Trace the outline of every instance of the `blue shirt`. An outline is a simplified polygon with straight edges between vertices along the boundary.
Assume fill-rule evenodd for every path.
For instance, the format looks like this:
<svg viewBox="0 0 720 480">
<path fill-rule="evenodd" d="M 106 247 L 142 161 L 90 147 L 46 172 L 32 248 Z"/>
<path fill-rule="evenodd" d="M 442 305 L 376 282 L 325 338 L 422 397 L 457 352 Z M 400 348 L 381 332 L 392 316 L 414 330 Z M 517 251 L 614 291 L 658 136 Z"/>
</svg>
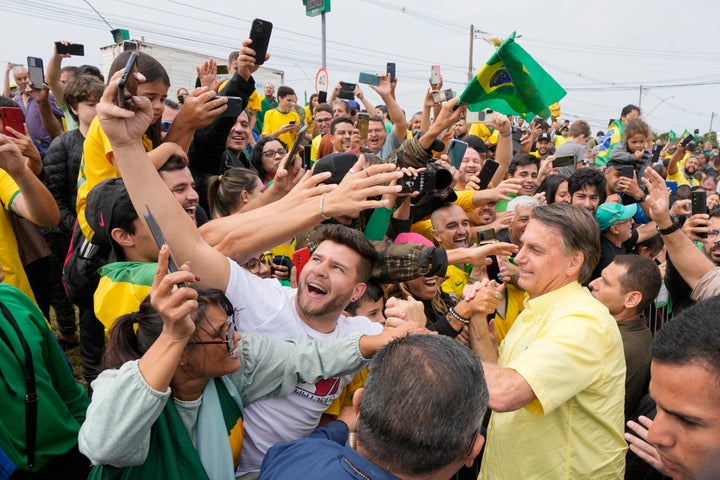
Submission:
<svg viewBox="0 0 720 480">
<path fill-rule="evenodd" d="M 346 424 L 340 421 L 334 421 L 323 427 L 317 429 L 306 437 L 290 442 L 280 442 L 273 446 L 267 453 L 262 464 L 258 480 L 297 478 L 379 480 L 399 480 L 397 477 L 371 462 L 347 444 L 348 428 Z"/>
</svg>

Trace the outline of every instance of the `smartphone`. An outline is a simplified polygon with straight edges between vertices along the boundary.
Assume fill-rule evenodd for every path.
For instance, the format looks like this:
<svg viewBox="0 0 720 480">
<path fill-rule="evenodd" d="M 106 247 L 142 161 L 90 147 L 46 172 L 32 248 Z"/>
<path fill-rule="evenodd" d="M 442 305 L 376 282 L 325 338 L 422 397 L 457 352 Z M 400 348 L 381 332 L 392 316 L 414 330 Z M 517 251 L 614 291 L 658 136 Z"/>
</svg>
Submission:
<svg viewBox="0 0 720 480">
<path fill-rule="evenodd" d="M 691 210 L 692 215 L 701 214 L 707 213 L 706 192 L 703 190 L 692 191 Z M 707 232 L 698 233 L 695 234 L 701 238 L 707 238 L 708 236 Z"/>
<path fill-rule="evenodd" d="M 393 62 L 388 62 L 386 67 L 386 71 L 390 76 L 390 82 L 394 82 L 396 78 L 396 64 Z"/>
<path fill-rule="evenodd" d="M 80 44 L 70 44 L 66 45 L 61 42 L 55 42 L 56 52 L 59 54 L 66 54 L 78 56 L 84 56 L 84 45 Z"/>
<path fill-rule="evenodd" d="M 146 205 L 146 210 L 144 217 L 152 235 L 159 249 L 166 243 L 160 228 L 150 210 L 148 205 Z M 168 268 L 171 273 L 178 271 L 178 266 L 171 253 L 168 259 Z M 186 282 L 181 282 L 177 287 L 186 287 L 188 286 Z"/>
<path fill-rule="evenodd" d="M 301 272 L 305 265 L 310 260 L 311 254 L 309 247 L 305 247 L 295 251 L 293 254 L 293 263 L 296 269 L 297 277 L 299 281 L 299 279 Z"/>
<path fill-rule="evenodd" d="M 253 42 L 249 45 L 255 52 L 255 65 L 261 65 L 265 62 L 265 58 L 267 51 L 273 26 L 273 24 L 265 20 L 258 19 L 254 19 L 251 26 L 250 38 Z"/>
<path fill-rule="evenodd" d="M 217 65 L 217 68 L 216 73 L 219 75 L 225 75 L 229 74 L 228 66 L 226 65 Z"/>
<path fill-rule="evenodd" d="M 372 74 L 364 72 L 360 72 L 358 78 L 358 83 L 362 83 L 370 85 L 374 85 L 376 86 L 380 85 L 381 78 L 377 75 Z"/>
<path fill-rule="evenodd" d="M 21 133 L 25 133 L 24 124 L 24 115 L 20 107 L 0 107 L 0 120 L 2 123 L 3 129 L 3 133 L 8 136 L 16 138 L 6 127 L 11 127 Z"/>
<path fill-rule="evenodd" d="M 304 137 L 304 136 L 308 129 L 308 125 L 303 125 L 299 130 L 296 137 L 295 141 L 290 151 L 286 161 L 283 168 L 288 169 L 292 164 L 296 155 L 300 145 Z"/>
<path fill-rule="evenodd" d="M 654 144 L 652 150 L 652 162 L 655 163 L 659 161 L 659 156 L 661 152 L 663 147 L 662 145 Z"/>
<path fill-rule="evenodd" d="M 223 117 L 230 117 L 237 118 L 243 110 L 243 99 L 240 97 L 229 96 L 225 96 L 228 100 L 227 105 L 227 109 L 220 115 Z"/>
<path fill-rule="evenodd" d="M 442 91 L 432 93 L 432 96 L 434 103 L 439 103 L 450 100 L 454 97 L 455 92 L 451 89 L 447 89 Z"/>
<path fill-rule="evenodd" d="M 439 85 L 440 81 L 440 66 L 438 65 L 432 65 L 431 70 L 431 77 L 430 83 L 433 85 Z"/>
<path fill-rule="evenodd" d="M 283 254 L 278 256 L 274 256 L 272 262 L 273 266 L 271 267 L 274 274 L 276 269 L 275 266 L 286 266 L 288 269 L 288 276 L 290 273 L 290 271 L 293 265 L 292 259 Z"/>
<path fill-rule="evenodd" d="M 690 143 L 694 141 L 694 136 L 691 134 L 690 134 L 682 140 L 681 144 L 683 147 L 687 147 Z"/>
<path fill-rule="evenodd" d="M 478 116 L 479 122 L 487 123 L 491 123 L 494 122 L 497 113 L 490 109 L 486 109 L 479 112 L 478 111 Z"/>
<path fill-rule="evenodd" d="M 574 166 L 576 162 L 575 161 L 575 155 L 565 155 L 556 157 L 553 161 L 553 168 L 563 167 Z"/>
<path fill-rule="evenodd" d="M 139 54 L 136 52 L 132 52 L 129 57 L 118 84 L 117 105 L 123 108 L 130 109 L 132 105 L 130 98 L 136 94 L 137 86 L 137 79 L 132 74 L 133 72 L 137 72 L 137 61 Z"/>
<path fill-rule="evenodd" d="M 327 103 L 327 91 L 324 91 L 320 90 L 319 92 L 318 90 L 318 103 Z"/>
<path fill-rule="evenodd" d="M 478 232 L 478 242 L 483 242 L 487 241 L 496 240 L 496 234 L 495 229 L 492 228 L 484 230 Z"/>
<path fill-rule="evenodd" d="M 487 188 L 495 173 L 499 167 L 499 163 L 491 159 L 487 159 L 483 165 L 478 175 L 479 181 L 478 185 L 480 190 L 483 190 Z"/>
<path fill-rule="evenodd" d="M 491 264 L 486 267 L 486 271 L 489 279 L 494 280 L 499 283 L 502 283 L 502 276 L 500 273 L 500 268 L 498 260 L 496 255 L 490 256 Z"/>
<path fill-rule="evenodd" d="M 356 87 L 356 83 L 349 83 L 341 81 L 340 83 L 341 87 L 338 97 L 342 99 L 350 100 L 354 100 L 355 97 L 354 92 Z"/>
<path fill-rule="evenodd" d="M 360 132 L 361 139 L 367 140 L 368 136 L 369 120 L 369 114 L 365 113 L 358 113 L 357 127 Z"/>
<path fill-rule="evenodd" d="M 32 88 L 38 90 L 42 89 L 44 81 L 44 74 L 43 61 L 41 58 L 28 56 L 27 59 L 29 77 L 32 84 Z"/>
<path fill-rule="evenodd" d="M 634 167 L 630 166 L 622 166 L 620 169 L 622 178 L 623 177 L 627 178 L 632 179 L 634 174 Z"/>
<path fill-rule="evenodd" d="M 466 142 L 456 139 L 451 139 L 447 152 L 447 154 L 450 160 L 450 164 L 456 169 L 459 169 L 461 163 L 467 149 L 468 145 Z"/>
</svg>

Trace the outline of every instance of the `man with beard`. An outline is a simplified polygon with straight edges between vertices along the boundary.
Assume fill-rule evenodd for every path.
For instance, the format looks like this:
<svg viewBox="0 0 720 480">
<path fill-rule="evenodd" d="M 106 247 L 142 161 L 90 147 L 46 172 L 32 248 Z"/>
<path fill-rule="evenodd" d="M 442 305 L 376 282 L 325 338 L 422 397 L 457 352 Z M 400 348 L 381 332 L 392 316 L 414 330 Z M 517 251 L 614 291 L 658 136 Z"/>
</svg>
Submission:
<svg viewBox="0 0 720 480">
<path fill-rule="evenodd" d="M 374 115 L 370 116 L 366 146 L 370 153 L 374 153 L 383 159 L 387 158 L 391 152 L 398 148 L 407 136 L 407 121 L 402 109 L 395 99 L 390 80 L 390 74 L 382 78 L 379 86 L 370 85 L 371 88 L 380 95 L 387 109 L 390 120 L 393 124 L 391 132 L 388 134 L 382 116 Z"/>
<path fill-rule="evenodd" d="M 554 146 L 550 133 L 547 132 L 543 132 L 539 134 L 538 138 L 535 143 L 535 151 L 530 154 L 538 158 L 543 159 L 548 155 L 552 153 Z"/>
<path fill-rule="evenodd" d="M 700 161 L 698 157 L 692 155 L 687 158 L 680 167 L 680 160 L 685 152 L 685 148 L 680 144 L 679 144 L 675 153 L 671 157 L 667 169 L 667 180 L 677 182 L 678 186 L 683 185 L 688 185 L 692 187 L 698 186 L 700 182 L 695 176 L 700 166 Z"/>
<path fill-rule="evenodd" d="M 691 240 L 701 243 L 704 253 L 716 266 L 720 266 L 720 208 L 715 208 L 707 214 L 693 215 L 686 221 L 682 228 L 684 232 Z M 665 283 L 673 303 L 673 312 L 679 312 L 696 303 L 690 296 L 692 289 L 679 273 L 673 261 L 677 257 L 669 254 L 667 264 Z M 701 237 L 702 234 L 707 234 L 706 238 Z"/>
</svg>

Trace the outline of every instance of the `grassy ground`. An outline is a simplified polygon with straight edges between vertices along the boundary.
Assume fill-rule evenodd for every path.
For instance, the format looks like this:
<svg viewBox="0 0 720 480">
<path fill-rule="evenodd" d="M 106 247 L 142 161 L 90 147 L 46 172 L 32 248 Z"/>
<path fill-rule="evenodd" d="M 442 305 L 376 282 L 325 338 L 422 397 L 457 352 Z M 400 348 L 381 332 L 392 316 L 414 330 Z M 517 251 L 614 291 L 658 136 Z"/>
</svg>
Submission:
<svg viewBox="0 0 720 480">
<path fill-rule="evenodd" d="M 65 354 L 69 360 L 73 370 L 73 373 L 77 382 L 87 388 L 87 385 L 82 373 L 82 364 L 80 356 L 80 350 L 79 345 L 65 351 Z M 52 327 L 56 337 L 59 333 L 57 329 L 57 324 L 55 320 L 55 314 L 52 308 L 50 314 Z M 77 308 L 76 310 L 76 319 L 77 317 Z M 78 330 L 79 332 L 79 325 Z"/>
</svg>

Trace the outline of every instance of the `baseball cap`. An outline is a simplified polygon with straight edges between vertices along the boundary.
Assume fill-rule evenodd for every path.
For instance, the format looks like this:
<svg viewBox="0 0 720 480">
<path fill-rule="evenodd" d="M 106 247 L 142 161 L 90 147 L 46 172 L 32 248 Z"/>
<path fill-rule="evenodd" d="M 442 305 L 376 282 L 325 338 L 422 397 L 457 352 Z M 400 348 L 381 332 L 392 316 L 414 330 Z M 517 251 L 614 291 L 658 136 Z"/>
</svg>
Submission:
<svg viewBox="0 0 720 480">
<path fill-rule="evenodd" d="M 118 220 L 121 216 L 121 212 L 130 211 L 134 212 L 134 208 L 121 177 L 115 177 L 103 181 L 92 188 L 87 197 L 85 212 L 86 221 L 94 233 L 91 243 L 98 245 L 110 245 L 118 258 L 123 258 L 117 254 L 122 252 L 121 248 L 112 238 L 111 233 L 113 229 L 118 227 Z"/>
<path fill-rule="evenodd" d="M 596 211 L 596 218 L 599 224 L 601 232 L 606 230 L 620 221 L 632 218 L 637 213 L 637 204 L 623 205 L 619 203 L 609 202 L 600 205 Z"/>
<path fill-rule="evenodd" d="M 551 135 L 547 132 L 541 132 L 537 140 L 538 141 L 543 140 L 552 141 Z"/>
</svg>

